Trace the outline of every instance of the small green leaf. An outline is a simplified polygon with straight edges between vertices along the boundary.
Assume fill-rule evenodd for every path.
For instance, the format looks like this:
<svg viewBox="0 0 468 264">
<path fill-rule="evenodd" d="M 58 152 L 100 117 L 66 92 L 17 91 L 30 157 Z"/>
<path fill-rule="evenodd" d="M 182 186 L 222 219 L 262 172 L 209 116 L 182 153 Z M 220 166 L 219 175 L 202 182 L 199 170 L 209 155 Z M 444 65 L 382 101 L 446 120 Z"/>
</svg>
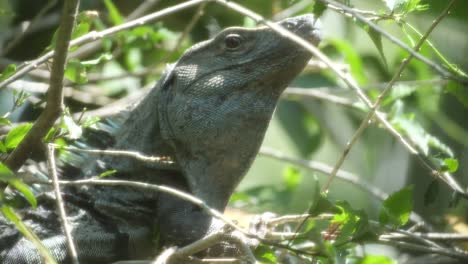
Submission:
<svg viewBox="0 0 468 264">
<path fill-rule="evenodd" d="M 22 141 L 26 134 L 28 133 L 32 126 L 32 123 L 27 123 L 18 126 L 9 131 L 5 139 L 5 143 L 4 144 L 5 146 L 8 150 L 16 148 L 18 144 Z"/>
<path fill-rule="evenodd" d="M 108 61 L 112 59 L 112 54 L 108 53 L 102 53 L 98 58 L 84 61 L 81 62 L 82 65 L 87 66 L 94 66 L 102 62 Z"/>
<path fill-rule="evenodd" d="M 301 183 L 302 177 L 301 171 L 298 168 L 290 166 L 287 166 L 284 171 L 283 174 L 283 179 L 287 190 L 291 191 L 293 190 Z"/>
<path fill-rule="evenodd" d="M 397 262 L 395 262 L 391 259 L 385 256 L 375 255 L 366 255 L 366 256 L 357 262 L 356 264 L 394 264 Z"/>
<path fill-rule="evenodd" d="M 11 126 L 11 122 L 8 118 L 4 117 L 0 117 L 0 125 L 6 125 Z"/>
<path fill-rule="evenodd" d="M 426 132 L 424 128 L 420 124 L 414 120 L 414 114 L 407 114 L 403 112 L 403 103 L 398 99 L 393 106 L 390 114 L 389 114 L 391 122 L 399 132 L 409 137 L 414 144 L 419 148 L 424 155 L 429 156 L 431 148 L 441 151 L 444 154 L 449 157 L 453 157 L 453 151 L 446 145 L 437 138 Z"/>
<path fill-rule="evenodd" d="M 9 64 L 9 65 L 5 67 L 5 68 L 1 74 L 0 77 L 0 81 L 2 81 L 13 75 L 16 71 L 16 65 L 14 64 Z"/>
<path fill-rule="evenodd" d="M 123 18 L 121 14 L 117 8 L 111 0 L 104 0 L 104 3 L 109 13 L 109 17 L 114 26 L 122 23 L 123 22 Z"/>
<path fill-rule="evenodd" d="M 15 177 L 14 173 L 5 165 L 1 162 L 0 163 L 0 180 L 4 182 L 7 182 Z"/>
<path fill-rule="evenodd" d="M 408 186 L 390 195 L 383 203 L 379 213 L 379 220 L 382 225 L 390 224 L 398 227 L 406 224 L 409 219 L 413 206 L 413 186 Z"/>
<path fill-rule="evenodd" d="M 20 192 L 33 207 L 37 207 L 37 201 L 29 187 L 21 181 L 15 175 L 6 165 L 1 162 L 0 163 L 0 181 L 6 182 L 12 186 Z"/>
<path fill-rule="evenodd" d="M 31 205 L 32 207 L 36 208 L 37 206 L 37 201 L 33 193 L 29 187 L 29 186 L 24 183 L 18 179 L 13 179 L 9 181 L 9 184 L 12 186 L 22 194 Z"/>
<path fill-rule="evenodd" d="M 106 171 L 105 171 L 100 174 L 99 174 L 98 178 L 102 178 L 116 173 L 118 171 L 116 170 L 108 170 Z"/>
<path fill-rule="evenodd" d="M 263 264 L 273 264 L 278 263 L 278 261 L 276 257 L 273 249 L 264 245 L 259 245 L 255 250 L 255 256 L 258 261 Z"/>
<path fill-rule="evenodd" d="M 357 52 L 355 48 L 348 43 L 348 42 L 337 39 L 330 39 L 329 41 L 339 52 L 343 54 L 346 62 L 350 67 L 350 72 L 359 84 L 363 85 L 367 83 L 367 79 L 366 75 L 364 71 L 363 63 L 361 57 Z"/>
<path fill-rule="evenodd" d="M 96 128 L 96 124 L 100 121 L 100 118 L 95 116 L 91 116 L 93 117 L 88 117 L 82 122 L 81 126 L 84 128 L 88 128 L 88 127 L 92 128 Z"/>
<path fill-rule="evenodd" d="M 448 172 L 453 173 L 457 171 L 459 166 L 459 163 L 457 159 L 449 158 L 445 159 L 444 160 L 444 166 Z"/>
<path fill-rule="evenodd" d="M 77 59 L 70 59 L 68 62 L 66 67 L 64 76 L 69 80 L 75 83 L 79 84 L 83 84 L 87 82 L 88 81 L 86 67 Z"/>
</svg>

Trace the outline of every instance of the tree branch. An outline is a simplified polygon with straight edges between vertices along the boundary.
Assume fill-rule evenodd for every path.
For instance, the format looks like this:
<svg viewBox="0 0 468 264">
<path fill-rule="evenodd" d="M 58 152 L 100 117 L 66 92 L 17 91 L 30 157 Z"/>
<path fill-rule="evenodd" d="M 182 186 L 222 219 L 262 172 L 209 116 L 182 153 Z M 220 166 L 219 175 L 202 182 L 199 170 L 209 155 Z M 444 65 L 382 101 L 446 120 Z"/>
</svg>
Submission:
<svg viewBox="0 0 468 264">
<path fill-rule="evenodd" d="M 79 5 L 79 0 L 70 0 L 65 2 L 63 9 L 60 26 L 58 30 L 56 45 L 52 67 L 52 72 L 50 80 L 50 85 L 47 97 L 47 105 L 45 109 L 39 117 L 29 132 L 18 146 L 8 157 L 5 163 L 12 171 L 18 170 L 26 160 L 32 151 L 41 141 L 53 125 L 63 110 L 63 82 L 66 59 L 73 29 Z"/>
</svg>

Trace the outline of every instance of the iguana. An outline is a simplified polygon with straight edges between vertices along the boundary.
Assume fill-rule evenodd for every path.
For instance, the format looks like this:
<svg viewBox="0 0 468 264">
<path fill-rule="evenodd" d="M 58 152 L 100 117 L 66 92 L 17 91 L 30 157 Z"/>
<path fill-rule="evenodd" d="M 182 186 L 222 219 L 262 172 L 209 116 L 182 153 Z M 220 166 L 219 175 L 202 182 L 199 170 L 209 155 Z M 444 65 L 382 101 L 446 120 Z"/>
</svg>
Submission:
<svg viewBox="0 0 468 264">
<path fill-rule="evenodd" d="M 192 193 L 217 210 L 223 211 L 229 198 L 255 158 L 280 95 L 285 88 L 303 69 L 312 55 L 305 49 L 268 27 L 253 28 L 232 27 L 224 30 L 211 39 L 197 44 L 186 51 L 179 60 L 168 68 L 151 92 L 133 109 L 114 136 L 115 143 L 108 148 L 137 151 L 146 155 L 169 157 L 175 161 L 174 165 L 165 167 L 139 161 L 127 157 L 103 156 L 95 163 L 96 157 L 89 158 L 79 166 L 79 173 L 64 173 L 61 179 L 81 179 L 91 177 L 109 169 L 115 169 L 119 172 L 109 178 L 167 185 Z M 170 195 L 125 187 L 81 186 L 62 188 L 69 221 L 73 229 L 73 237 L 81 263 L 106 263 L 119 260 L 146 259 L 156 256 L 161 246 L 182 246 L 202 238 L 221 227 L 222 223 L 192 204 Z M 37 195 L 39 206 L 35 209 L 25 208 L 19 210 L 25 223 L 33 229 L 59 263 L 68 263 L 70 259 L 51 192 L 44 192 Z M 12 224 L 0 217 L 0 263 L 41 263 L 41 258 L 34 246 L 16 230 Z M 321 40 L 317 22 L 310 14 L 282 20 L 279 25 L 316 45 Z M 155 237 L 160 238 L 156 246 Z"/>
</svg>

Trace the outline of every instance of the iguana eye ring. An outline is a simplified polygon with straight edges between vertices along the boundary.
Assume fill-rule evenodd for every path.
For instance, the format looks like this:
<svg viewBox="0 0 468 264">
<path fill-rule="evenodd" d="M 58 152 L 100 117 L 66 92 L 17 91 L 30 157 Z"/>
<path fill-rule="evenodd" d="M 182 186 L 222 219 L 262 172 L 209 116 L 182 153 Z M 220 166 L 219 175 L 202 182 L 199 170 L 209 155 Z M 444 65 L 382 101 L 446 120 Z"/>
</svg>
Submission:
<svg viewBox="0 0 468 264">
<path fill-rule="evenodd" d="M 226 36 L 224 40 L 225 44 L 225 47 L 229 50 L 235 50 L 239 48 L 241 46 L 242 42 L 242 38 L 240 35 L 236 34 L 230 34 Z"/>
</svg>

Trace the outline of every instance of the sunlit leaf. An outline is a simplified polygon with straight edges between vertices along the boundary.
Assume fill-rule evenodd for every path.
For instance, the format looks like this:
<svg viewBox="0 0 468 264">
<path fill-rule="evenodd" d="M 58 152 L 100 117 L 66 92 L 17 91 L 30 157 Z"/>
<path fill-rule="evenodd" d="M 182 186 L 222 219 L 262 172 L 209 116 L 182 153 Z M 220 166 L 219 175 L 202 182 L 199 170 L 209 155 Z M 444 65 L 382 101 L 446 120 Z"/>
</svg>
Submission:
<svg viewBox="0 0 468 264">
<path fill-rule="evenodd" d="M 116 170 L 109 170 L 105 171 L 101 173 L 100 173 L 98 177 L 101 178 L 103 178 L 116 173 L 118 171 Z"/>
<path fill-rule="evenodd" d="M 396 101 L 394 105 L 390 114 L 390 120 L 397 130 L 403 134 L 411 139 L 411 140 L 422 152 L 426 156 L 430 154 L 430 149 L 432 148 L 440 151 L 449 157 L 453 157 L 453 152 L 447 145 L 442 142 L 437 138 L 428 133 L 420 123 L 414 120 L 414 115 L 404 113 L 403 108 L 403 103 L 400 101 Z"/>
<path fill-rule="evenodd" d="M 329 39 L 329 41 L 338 51 L 344 55 L 344 59 L 346 63 L 350 66 L 350 72 L 359 84 L 363 85 L 367 83 L 367 78 L 364 72 L 363 64 L 360 56 L 357 52 L 355 48 L 348 42 L 337 39 Z"/>
<path fill-rule="evenodd" d="M 290 191 L 294 189 L 300 184 L 302 180 L 302 176 L 301 172 L 298 168 L 290 166 L 286 167 L 283 173 L 283 178 L 286 188 L 286 189 Z"/>
<path fill-rule="evenodd" d="M 104 0 L 104 3 L 109 14 L 109 17 L 114 26 L 122 23 L 124 19 L 123 17 L 117 8 L 111 0 Z"/>
<path fill-rule="evenodd" d="M 257 260 L 261 262 L 259 263 L 266 264 L 273 264 L 278 263 L 278 261 L 276 257 L 273 249 L 269 247 L 262 245 L 261 245 L 256 248 L 254 253 Z"/>
<path fill-rule="evenodd" d="M 0 75 L 0 81 L 2 81 L 13 75 L 16 71 L 16 65 L 14 64 L 10 64 L 6 66 Z"/>
<path fill-rule="evenodd" d="M 449 158 L 445 158 L 443 162 L 444 162 L 444 166 L 448 172 L 453 173 L 457 171 L 459 166 L 459 163 L 457 159 Z"/>
<path fill-rule="evenodd" d="M 390 224 L 397 227 L 406 224 L 409 219 L 413 206 L 413 186 L 408 186 L 390 195 L 383 203 L 379 213 L 379 220 L 381 224 Z"/>
<path fill-rule="evenodd" d="M 102 53 L 98 58 L 84 61 L 81 61 L 81 64 L 85 66 L 94 66 L 100 63 L 111 60 L 113 58 L 112 54 L 108 53 Z"/>
<path fill-rule="evenodd" d="M 32 125 L 31 123 L 27 123 L 15 127 L 11 130 L 10 130 L 5 139 L 5 140 L 4 144 L 7 149 L 12 149 L 16 148 L 18 144 L 22 141 L 25 136 L 29 131 L 31 129 Z"/>
<path fill-rule="evenodd" d="M 366 255 L 366 256 L 359 260 L 356 264 L 395 264 L 396 262 L 389 258 L 385 256 L 377 255 Z"/>
<path fill-rule="evenodd" d="M 65 74 L 64 76 L 69 80 L 75 83 L 82 84 L 86 83 L 88 80 L 87 75 L 87 71 L 85 65 L 84 65 L 77 59 L 70 59 L 66 65 Z"/>
<path fill-rule="evenodd" d="M 6 165 L 1 162 L 0 163 L 0 181 L 8 183 L 10 185 L 20 192 L 33 207 L 37 207 L 37 202 L 35 197 L 29 187 L 20 180 L 19 179 Z"/>
<path fill-rule="evenodd" d="M 0 117 L 0 125 L 6 125 L 11 126 L 11 122 L 8 118 L 2 117 Z"/>
</svg>

